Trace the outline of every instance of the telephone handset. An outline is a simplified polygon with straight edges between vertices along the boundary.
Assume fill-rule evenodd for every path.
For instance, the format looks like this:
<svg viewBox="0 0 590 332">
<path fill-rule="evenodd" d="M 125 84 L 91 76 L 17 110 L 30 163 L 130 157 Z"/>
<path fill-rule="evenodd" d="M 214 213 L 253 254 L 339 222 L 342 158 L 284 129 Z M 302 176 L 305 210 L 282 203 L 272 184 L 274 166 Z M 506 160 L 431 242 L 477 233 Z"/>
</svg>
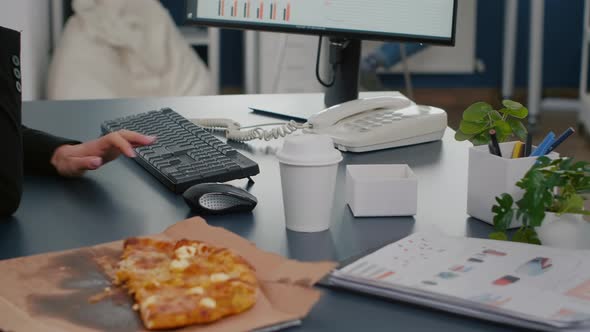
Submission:
<svg viewBox="0 0 590 332">
<path fill-rule="evenodd" d="M 395 108 L 399 109 L 411 106 L 412 102 L 408 99 L 401 97 L 374 97 L 372 98 L 358 99 L 333 106 L 309 117 L 308 121 L 315 130 L 320 130 L 333 125 L 342 120 L 354 115 L 365 112 L 369 112 L 377 109 L 388 108 Z"/>
<path fill-rule="evenodd" d="M 266 124 L 280 126 L 271 130 L 263 130 L 260 125 L 249 127 L 242 127 L 234 121 L 225 119 L 192 119 L 196 124 L 209 129 L 220 129 L 224 131 L 228 139 L 242 142 L 254 139 L 263 139 L 268 140 L 283 137 L 301 129 L 305 132 L 328 135 L 333 138 L 336 148 L 343 151 L 362 152 L 422 143 L 441 139 L 447 126 L 447 115 L 442 109 L 426 106 L 419 106 L 403 96 L 385 96 L 354 100 L 330 107 L 310 117 L 307 123 L 302 124 L 295 122 Z M 255 129 L 244 130 L 251 127 Z"/>
</svg>

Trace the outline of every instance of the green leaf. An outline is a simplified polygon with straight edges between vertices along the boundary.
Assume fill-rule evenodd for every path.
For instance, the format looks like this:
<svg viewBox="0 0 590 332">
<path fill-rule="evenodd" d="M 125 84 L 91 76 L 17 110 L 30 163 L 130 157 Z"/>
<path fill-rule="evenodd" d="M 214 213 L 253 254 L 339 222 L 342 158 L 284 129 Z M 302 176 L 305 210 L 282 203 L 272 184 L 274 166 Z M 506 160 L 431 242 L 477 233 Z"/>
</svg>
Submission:
<svg viewBox="0 0 590 332">
<path fill-rule="evenodd" d="M 478 145 L 485 145 L 489 143 L 491 139 L 490 138 L 489 133 L 485 132 L 483 132 L 479 134 L 474 136 L 473 137 L 471 140 L 472 143 L 477 146 Z"/>
<path fill-rule="evenodd" d="M 473 136 L 474 135 L 469 135 L 465 134 L 459 130 L 455 132 L 455 140 L 460 141 L 470 140 Z"/>
<path fill-rule="evenodd" d="M 544 168 L 550 165 L 551 165 L 552 161 L 551 159 L 545 156 L 540 156 L 537 160 L 535 164 L 532 166 L 531 170 L 534 169 Z M 557 161 L 559 161 L 558 159 Z"/>
<path fill-rule="evenodd" d="M 494 111 L 491 105 L 487 103 L 483 102 L 476 102 L 468 107 L 463 113 L 463 120 L 471 122 L 477 122 L 482 121 L 489 112 Z"/>
<path fill-rule="evenodd" d="M 498 111 L 494 110 L 493 111 L 489 113 L 490 117 L 492 120 L 494 122 L 499 120 L 503 120 L 502 116 Z"/>
<path fill-rule="evenodd" d="M 515 242 L 527 243 L 526 241 L 526 237 L 525 233 L 524 228 L 521 228 L 517 230 L 514 235 L 513 235 L 511 240 Z"/>
<path fill-rule="evenodd" d="M 471 122 L 463 120 L 460 122 L 460 126 L 459 128 L 461 132 L 468 135 L 477 134 L 485 130 L 486 128 L 486 123 L 479 122 L 479 123 L 475 122 Z"/>
<path fill-rule="evenodd" d="M 563 200 L 558 208 L 558 211 L 555 211 L 559 214 L 568 213 L 581 213 L 584 209 L 584 202 L 583 198 L 579 195 L 574 193 Z"/>
<path fill-rule="evenodd" d="M 507 241 L 508 239 L 506 233 L 502 232 L 494 232 L 489 234 L 489 238 L 495 240 L 503 241 Z"/>
<path fill-rule="evenodd" d="M 572 165 L 570 169 L 579 173 L 582 174 L 587 171 L 586 169 L 588 168 L 589 164 L 588 162 L 580 161 Z"/>
<path fill-rule="evenodd" d="M 510 126 L 512 131 L 517 137 L 523 141 L 526 141 L 527 134 L 527 130 L 525 126 L 523 125 L 521 121 L 518 120 L 513 118 L 509 118 L 508 120 L 507 118 L 507 122 Z"/>
<path fill-rule="evenodd" d="M 500 110 L 500 112 L 520 119 L 524 119 L 528 114 L 528 109 L 521 104 L 517 102 L 509 100 L 504 100 L 502 104 L 506 107 L 505 108 Z"/>
<path fill-rule="evenodd" d="M 508 116 L 514 117 L 520 119 L 525 119 L 528 114 L 528 109 L 524 108 L 523 108 L 519 110 L 514 110 L 506 108 L 503 108 L 499 110 L 500 113 L 510 115 Z"/>
<path fill-rule="evenodd" d="M 495 230 L 499 232 L 505 232 L 508 228 L 513 220 L 514 212 L 512 208 L 513 203 L 513 199 L 511 195 L 504 193 L 499 197 L 495 197 L 497 204 L 492 206 L 492 211 L 494 214 L 493 221 Z"/>
<path fill-rule="evenodd" d="M 509 100 L 503 100 L 502 102 L 503 106 L 509 109 L 516 110 L 518 110 L 524 107 L 521 103 L 515 101 Z"/>
<path fill-rule="evenodd" d="M 499 142 L 504 142 L 507 138 L 511 136 L 512 132 L 511 126 L 505 121 L 501 120 L 497 121 L 495 121 L 493 125 L 496 132 L 497 138 Z"/>
<path fill-rule="evenodd" d="M 522 227 L 518 230 L 517 230 L 512 238 L 512 241 L 517 242 L 525 243 L 534 244 L 540 245 L 541 243 L 536 232 L 534 228 L 530 227 Z"/>
<path fill-rule="evenodd" d="M 529 225 L 534 227 L 540 225 L 545 216 L 545 211 L 552 205 L 553 191 L 553 186 L 548 186 L 548 183 L 541 170 L 534 167 L 526 173 L 524 178 L 517 182 L 517 186 L 525 190 L 523 197 L 515 203 L 523 216 L 522 220 L 524 225 Z"/>
</svg>

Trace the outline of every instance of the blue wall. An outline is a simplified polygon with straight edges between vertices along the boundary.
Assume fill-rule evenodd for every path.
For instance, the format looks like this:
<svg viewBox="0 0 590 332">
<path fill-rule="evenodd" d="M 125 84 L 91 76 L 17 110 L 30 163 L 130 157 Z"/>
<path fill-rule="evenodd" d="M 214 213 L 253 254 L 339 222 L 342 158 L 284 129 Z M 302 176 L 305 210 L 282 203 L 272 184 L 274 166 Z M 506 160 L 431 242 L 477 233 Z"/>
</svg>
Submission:
<svg viewBox="0 0 590 332">
<path fill-rule="evenodd" d="M 181 24 L 184 20 L 185 2 L 186 1 L 170 0 L 160 0 L 160 1 L 164 7 L 166 7 L 177 24 Z"/>
<path fill-rule="evenodd" d="M 577 88 L 579 84 L 583 12 L 584 0 L 545 0 L 544 62 L 543 67 L 543 88 Z M 486 67 L 485 72 L 468 75 L 414 75 L 413 82 L 416 87 L 490 87 L 499 88 L 501 84 L 504 13 L 505 2 L 501 0 L 477 0 L 477 29 L 476 56 L 484 62 Z M 221 64 L 221 86 L 243 86 L 243 74 L 241 57 L 243 48 L 242 34 L 238 31 L 227 30 L 222 33 Z M 519 0 L 517 51 L 515 85 L 520 88 L 527 85 L 528 68 L 529 24 L 530 1 L 543 1 L 541 0 Z M 160 0 L 170 11 L 177 22 L 182 22 L 184 9 L 184 1 L 172 0 Z M 400 87 L 404 84 L 401 75 L 388 75 L 383 79 L 386 85 L 392 87 Z"/>
<path fill-rule="evenodd" d="M 543 70 L 543 88 L 575 88 L 579 86 L 583 12 L 583 0 L 546 0 L 545 12 Z M 486 67 L 485 72 L 468 75 L 414 75 L 413 83 L 418 87 L 501 87 L 504 18 L 505 2 L 497 0 L 478 0 L 477 13 L 476 57 L 483 61 Z M 519 0 L 517 47 L 515 82 L 516 87 L 526 87 L 528 78 L 529 23 L 530 1 L 542 1 L 540 0 Z M 395 87 L 404 85 L 401 75 L 389 75 L 383 78 L 388 86 Z"/>
</svg>

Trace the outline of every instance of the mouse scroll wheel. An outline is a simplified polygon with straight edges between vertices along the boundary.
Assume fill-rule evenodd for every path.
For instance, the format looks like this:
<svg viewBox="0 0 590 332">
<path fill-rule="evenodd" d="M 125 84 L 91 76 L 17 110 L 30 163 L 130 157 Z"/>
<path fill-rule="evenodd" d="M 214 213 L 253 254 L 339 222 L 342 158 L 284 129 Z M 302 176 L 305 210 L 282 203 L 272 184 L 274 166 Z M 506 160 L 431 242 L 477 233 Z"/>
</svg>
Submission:
<svg viewBox="0 0 590 332">
<path fill-rule="evenodd" d="M 222 210 L 230 208 L 238 205 L 242 205 L 243 203 L 241 199 L 235 197 L 218 194 L 207 194 L 199 197 L 199 204 L 203 207 L 210 210 Z"/>
</svg>

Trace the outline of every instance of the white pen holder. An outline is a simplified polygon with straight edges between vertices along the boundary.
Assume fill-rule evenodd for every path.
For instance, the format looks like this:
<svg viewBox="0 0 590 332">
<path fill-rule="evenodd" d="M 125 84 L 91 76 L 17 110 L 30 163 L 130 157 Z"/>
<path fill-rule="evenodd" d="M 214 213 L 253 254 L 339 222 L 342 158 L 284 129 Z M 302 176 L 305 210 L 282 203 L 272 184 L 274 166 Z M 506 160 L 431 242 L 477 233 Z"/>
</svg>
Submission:
<svg viewBox="0 0 590 332">
<path fill-rule="evenodd" d="M 477 146 L 471 147 L 469 152 L 467 206 L 467 213 L 471 216 L 493 225 L 493 217 L 492 208 L 496 203 L 495 197 L 505 193 L 511 194 L 515 201 L 521 199 L 524 191 L 515 185 L 526 173 L 532 166 L 538 157 L 526 157 L 511 159 L 512 151 L 516 142 L 500 143 L 501 157 L 491 154 L 487 145 Z M 556 159 L 560 156 L 552 151 L 547 157 L 551 159 Z M 515 228 L 521 225 L 519 221 L 513 220 L 510 228 Z"/>
</svg>

